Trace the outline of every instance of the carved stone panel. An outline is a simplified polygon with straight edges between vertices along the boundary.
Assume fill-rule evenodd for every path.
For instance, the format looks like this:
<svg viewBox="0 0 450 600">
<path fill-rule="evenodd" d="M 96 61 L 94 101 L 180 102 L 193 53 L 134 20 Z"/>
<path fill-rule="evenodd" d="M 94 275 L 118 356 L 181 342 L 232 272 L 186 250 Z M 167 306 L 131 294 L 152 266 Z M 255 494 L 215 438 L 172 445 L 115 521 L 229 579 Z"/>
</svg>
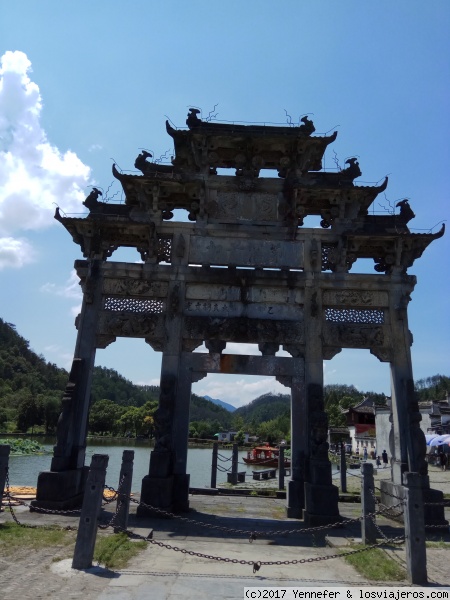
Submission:
<svg viewBox="0 0 450 600">
<path fill-rule="evenodd" d="M 323 305 L 336 306 L 381 307 L 387 307 L 389 302 L 388 293 L 383 291 L 356 290 L 348 289 L 346 290 L 325 290 L 323 294 Z"/>
<path fill-rule="evenodd" d="M 366 323 L 339 323 L 325 322 L 323 330 L 324 340 L 325 345 L 340 348 L 366 348 L 379 347 L 385 345 L 385 336 L 383 326 Z"/>
<path fill-rule="evenodd" d="M 190 264 L 213 265 L 219 265 L 303 269 L 303 259 L 304 247 L 303 242 L 293 241 L 282 241 L 254 240 L 242 238 L 232 239 L 228 238 L 192 236 L 189 253 L 189 260 Z"/>
<path fill-rule="evenodd" d="M 258 319 L 234 318 L 205 318 L 192 316 L 184 318 L 184 325 L 183 338 L 204 340 L 209 339 L 217 339 L 239 343 L 253 343 L 274 342 L 292 344 L 304 343 L 304 321 L 277 321 Z"/>
<path fill-rule="evenodd" d="M 186 289 L 186 300 L 207 300 L 230 301 L 239 301 L 241 298 L 241 288 L 236 286 L 222 286 L 213 284 L 209 285 L 207 283 L 203 284 L 187 284 Z"/>
<path fill-rule="evenodd" d="M 217 200 L 210 208 L 210 216 L 215 219 L 229 220 L 234 222 L 239 221 L 274 221 L 278 220 L 278 201 L 276 195 L 256 192 L 248 192 L 244 194 L 239 191 L 229 191 L 218 194 Z"/>
<path fill-rule="evenodd" d="M 119 312 L 101 311 L 98 323 L 97 333 L 100 335 L 110 335 L 118 337 L 128 337 L 165 338 L 164 315 L 157 315 L 159 314 L 150 315 L 126 312 Z"/>
<path fill-rule="evenodd" d="M 130 278 L 126 279 L 120 278 L 105 278 L 103 282 L 103 294 L 108 295 L 139 296 L 142 297 L 157 297 L 162 298 L 167 296 L 168 285 L 166 282 L 150 281 L 139 279 L 134 279 Z"/>
<path fill-rule="evenodd" d="M 206 284 L 188 284 L 186 287 L 186 300 L 208 300 L 227 301 L 231 302 L 235 301 L 275 303 L 286 304 L 303 304 L 304 298 L 304 289 L 290 289 L 286 287 L 254 286 L 250 287 L 224 286 L 213 284 L 210 285 Z"/>
<path fill-rule="evenodd" d="M 294 321 L 299 320 L 303 320 L 303 311 L 302 307 L 290 305 L 276 304 L 241 303 L 241 302 L 190 301 L 186 303 L 185 314 L 190 315 L 208 317 L 212 316 L 217 317 L 246 317 L 252 319 L 263 319 L 290 320 Z"/>
</svg>

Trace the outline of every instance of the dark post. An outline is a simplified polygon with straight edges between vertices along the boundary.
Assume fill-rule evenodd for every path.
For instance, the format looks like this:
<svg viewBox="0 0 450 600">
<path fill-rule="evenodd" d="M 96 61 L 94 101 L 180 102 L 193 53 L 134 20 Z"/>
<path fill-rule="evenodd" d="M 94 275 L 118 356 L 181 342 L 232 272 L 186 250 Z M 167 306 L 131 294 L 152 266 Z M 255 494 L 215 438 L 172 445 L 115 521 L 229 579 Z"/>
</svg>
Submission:
<svg viewBox="0 0 450 600">
<path fill-rule="evenodd" d="M 117 500 L 114 532 L 118 533 L 121 531 L 127 530 L 128 522 L 130 499 L 132 480 L 133 472 L 134 450 L 124 450 L 119 480 L 119 494 Z"/>
<path fill-rule="evenodd" d="M 10 450 L 10 446 L 2 444 L 0 446 L 0 508 L 1 506 L 1 502 L 3 497 L 6 479 L 8 471 L 8 467 Z"/>
<path fill-rule="evenodd" d="M 341 443 L 340 450 L 340 471 L 341 491 L 344 493 L 348 492 L 347 491 L 346 468 L 345 445 L 345 443 Z"/>
<path fill-rule="evenodd" d="M 232 461 L 231 480 L 232 485 L 236 485 L 238 481 L 238 444 L 234 442 L 232 449 Z"/>
<path fill-rule="evenodd" d="M 362 477 L 361 486 L 361 501 L 362 517 L 364 517 L 361 524 L 362 532 L 362 541 L 365 545 L 376 543 L 376 536 L 375 517 L 366 516 L 375 512 L 374 480 L 373 475 L 373 464 L 365 462 L 361 466 Z"/>
<path fill-rule="evenodd" d="M 211 488 L 215 489 L 217 484 L 217 473 L 218 451 L 218 442 L 216 441 L 214 442 L 213 443 L 212 460 L 211 473 Z"/>
<path fill-rule="evenodd" d="M 411 584 L 422 585 L 426 585 L 428 581 L 427 577 L 426 558 L 426 543 L 425 534 L 424 511 L 421 482 L 421 474 L 408 472 L 403 474 L 403 478 L 405 497 L 404 515 L 407 574 L 408 580 Z"/>
<path fill-rule="evenodd" d="M 106 470 L 109 458 L 108 455 L 93 454 L 90 469 L 87 478 L 78 530 L 72 565 L 72 568 L 80 570 L 90 568 L 92 565 L 97 529 L 97 522 L 98 516 L 101 506 L 102 497 L 106 475 Z"/>
<path fill-rule="evenodd" d="M 283 490 L 285 486 L 284 481 L 285 472 L 284 461 L 284 447 L 280 445 L 279 452 L 278 462 L 279 474 L 279 490 Z"/>
</svg>

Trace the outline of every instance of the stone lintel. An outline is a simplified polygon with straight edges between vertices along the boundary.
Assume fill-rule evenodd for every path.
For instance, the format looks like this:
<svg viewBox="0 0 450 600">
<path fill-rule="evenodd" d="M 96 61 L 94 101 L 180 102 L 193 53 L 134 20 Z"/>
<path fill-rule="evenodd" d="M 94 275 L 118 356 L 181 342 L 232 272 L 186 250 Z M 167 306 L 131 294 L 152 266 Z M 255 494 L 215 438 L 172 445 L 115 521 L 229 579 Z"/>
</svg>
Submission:
<svg viewBox="0 0 450 600">
<path fill-rule="evenodd" d="M 184 359 L 189 369 L 195 372 L 222 373 L 252 375 L 260 375 L 280 377 L 303 377 L 304 371 L 304 361 L 299 359 L 295 359 L 285 357 L 217 354 L 192 353 L 185 355 Z"/>
</svg>

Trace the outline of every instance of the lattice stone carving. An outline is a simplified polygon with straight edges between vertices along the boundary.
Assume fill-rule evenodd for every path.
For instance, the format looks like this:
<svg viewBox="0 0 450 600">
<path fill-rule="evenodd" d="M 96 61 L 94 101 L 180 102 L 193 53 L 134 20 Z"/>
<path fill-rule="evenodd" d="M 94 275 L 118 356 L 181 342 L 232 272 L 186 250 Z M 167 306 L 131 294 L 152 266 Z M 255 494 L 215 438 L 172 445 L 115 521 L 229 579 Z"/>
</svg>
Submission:
<svg viewBox="0 0 450 600">
<path fill-rule="evenodd" d="M 172 238 L 160 237 L 157 242 L 157 250 L 158 262 L 166 262 L 170 263 L 172 254 Z"/>
<path fill-rule="evenodd" d="M 104 301 L 104 309 L 116 312 L 148 313 L 153 314 L 162 314 L 165 310 L 165 303 L 160 300 L 148 299 L 128 298 L 106 297 Z"/>
<path fill-rule="evenodd" d="M 357 323 L 380 324 L 384 324 L 384 311 L 377 309 L 343 309 L 325 308 L 325 317 L 326 321 L 338 323 Z"/>
<path fill-rule="evenodd" d="M 322 243 L 322 263 L 321 270 L 325 271 L 329 270 L 334 271 L 336 260 L 337 244 L 328 244 Z"/>
</svg>

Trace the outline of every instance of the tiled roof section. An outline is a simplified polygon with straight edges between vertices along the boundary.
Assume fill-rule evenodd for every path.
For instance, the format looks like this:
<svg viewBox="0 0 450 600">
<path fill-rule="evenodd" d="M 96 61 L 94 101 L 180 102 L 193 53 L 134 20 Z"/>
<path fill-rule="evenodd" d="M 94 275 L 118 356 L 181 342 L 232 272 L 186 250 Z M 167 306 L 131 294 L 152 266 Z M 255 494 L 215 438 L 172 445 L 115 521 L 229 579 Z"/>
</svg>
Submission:
<svg viewBox="0 0 450 600">
<path fill-rule="evenodd" d="M 348 428 L 346 427 L 330 427 L 329 432 L 335 434 L 348 434 L 349 432 Z"/>
<path fill-rule="evenodd" d="M 373 414 L 374 414 L 375 410 L 374 409 L 374 400 L 369 397 L 365 397 L 359 404 L 351 408 L 351 410 L 358 413 Z"/>
<path fill-rule="evenodd" d="M 374 414 L 374 406 L 356 406 L 358 407 L 354 407 L 350 410 L 352 410 L 355 412 L 365 414 Z"/>
</svg>

